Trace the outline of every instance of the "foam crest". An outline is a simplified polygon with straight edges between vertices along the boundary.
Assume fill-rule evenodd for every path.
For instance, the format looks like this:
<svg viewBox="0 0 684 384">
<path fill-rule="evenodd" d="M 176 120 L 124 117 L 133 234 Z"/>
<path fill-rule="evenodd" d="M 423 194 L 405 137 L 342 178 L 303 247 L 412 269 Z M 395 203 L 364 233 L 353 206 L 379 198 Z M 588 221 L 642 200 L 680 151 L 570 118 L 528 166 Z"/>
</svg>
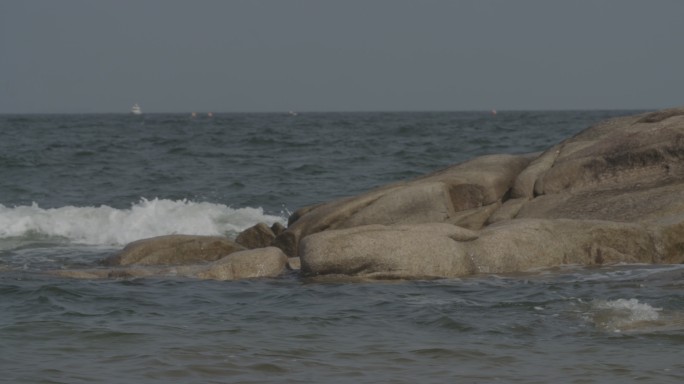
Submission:
<svg viewBox="0 0 684 384">
<path fill-rule="evenodd" d="M 661 308 L 655 308 L 648 304 L 632 298 L 633 299 L 601 300 L 597 300 L 592 303 L 591 313 L 592 321 L 599 327 L 617 332 L 623 330 L 634 329 L 659 320 Z"/>
<path fill-rule="evenodd" d="M 75 243 L 94 245 L 123 245 L 136 240 L 168 234 L 213 235 L 232 236 L 257 223 L 262 222 L 270 225 L 276 222 L 286 223 L 283 217 L 264 214 L 263 209 L 249 207 L 236 209 L 220 204 L 182 200 L 155 199 L 151 200 L 142 199 L 137 203 L 133 204 L 130 209 L 116 209 L 105 205 L 94 207 L 79 207 L 69 206 L 47 209 L 40 208 L 35 202 L 30 206 L 6 207 L 0 203 L 0 238 L 37 237 L 62 238 Z"/>
</svg>

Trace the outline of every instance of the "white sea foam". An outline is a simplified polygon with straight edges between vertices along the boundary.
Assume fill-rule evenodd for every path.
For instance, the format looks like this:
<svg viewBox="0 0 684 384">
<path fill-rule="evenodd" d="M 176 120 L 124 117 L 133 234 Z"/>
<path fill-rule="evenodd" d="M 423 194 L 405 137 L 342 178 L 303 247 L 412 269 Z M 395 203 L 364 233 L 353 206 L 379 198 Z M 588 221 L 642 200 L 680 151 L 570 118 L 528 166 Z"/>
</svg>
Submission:
<svg viewBox="0 0 684 384">
<path fill-rule="evenodd" d="M 143 199 L 128 209 L 116 209 L 105 205 L 94 207 L 79 207 L 69 206 L 47 209 L 40 208 L 35 202 L 30 206 L 6 207 L 0 203 L 0 239 L 31 236 L 64 238 L 71 242 L 92 245 L 121 245 L 144 238 L 170 234 L 213 235 L 224 235 L 231 236 L 261 221 L 270 225 L 276 222 L 286 222 L 283 217 L 264 214 L 263 209 L 249 207 L 236 209 L 220 204 L 182 200 L 152 199 Z"/>
<path fill-rule="evenodd" d="M 591 314 L 591 319 L 598 327 L 618 332 L 639 327 L 659 320 L 662 308 L 656 308 L 646 303 L 643 303 L 636 299 L 630 299 L 602 300 L 595 300 L 592 304 L 590 312 Z"/>
</svg>

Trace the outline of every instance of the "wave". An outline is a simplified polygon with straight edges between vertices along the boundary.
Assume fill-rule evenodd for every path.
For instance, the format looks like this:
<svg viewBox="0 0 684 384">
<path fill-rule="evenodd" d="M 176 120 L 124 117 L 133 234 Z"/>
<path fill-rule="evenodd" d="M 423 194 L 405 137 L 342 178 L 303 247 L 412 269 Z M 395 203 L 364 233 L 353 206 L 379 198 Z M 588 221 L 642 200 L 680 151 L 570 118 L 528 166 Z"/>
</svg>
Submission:
<svg viewBox="0 0 684 384">
<path fill-rule="evenodd" d="M 154 199 L 148 200 L 143 198 L 139 202 L 132 204 L 130 209 L 116 209 L 105 205 L 94 207 L 81 207 L 69 206 L 46 209 L 41 208 L 35 203 L 29 206 L 6 207 L 0 203 L 0 239 L 19 238 L 55 238 L 64 239 L 69 242 L 88 245 L 123 245 L 140 239 L 169 234 L 214 235 L 233 237 L 243 230 L 261 222 L 271 225 L 276 222 L 286 223 L 285 217 L 264 214 L 263 208 L 244 207 L 235 209 L 221 204 L 183 200 Z"/>
<path fill-rule="evenodd" d="M 597 327 L 614 332 L 620 332 L 624 330 L 632 330 L 651 326 L 660 319 L 662 308 L 657 308 L 633 298 L 625 299 L 620 299 L 612 300 L 596 300 L 592 303 L 590 313 L 590 319 Z"/>
</svg>

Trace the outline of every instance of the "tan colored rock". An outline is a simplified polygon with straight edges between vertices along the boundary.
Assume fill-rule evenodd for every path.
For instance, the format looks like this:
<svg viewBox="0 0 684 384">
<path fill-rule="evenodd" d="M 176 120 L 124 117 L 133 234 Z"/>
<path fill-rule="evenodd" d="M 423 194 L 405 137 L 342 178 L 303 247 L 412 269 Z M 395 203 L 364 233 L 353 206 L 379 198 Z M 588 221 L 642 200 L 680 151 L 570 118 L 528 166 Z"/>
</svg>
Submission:
<svg viewBox="0 0 684 384">
<path fill-rule="evenodd" d="M 129 279 L 156 276 L 169 275 L 169 268 L 161 267 L 136 267 L 99 268 L 85 269 L 69 269 L 49 271 L 50 274 L 62 277 L 76 279 L 84 279 L 88 280 L 95 279 Z"/>
<path fill-rule="evenodd" d="M 267 247 L 271 245 L 276 236 L 275 235 L 269 226 L 264 223 L 259 223 L 243 231 L 236 237 L 235 242 L 240 245 L 248 249 L 253 249 Z"/>
<path fill-rule="evenodd" d="M 282 224 L 279 222 L 275 222 L 270 228 L 274 235 L 275 236 L 277 236 L 284 232 L 286 229 L 286 227 Z"/>
<path fill-rule="evenodd" d="M 424 182 L 403 187 L 386 193 L 380 196 L 365 207 L 346 219 L 342 218 L 335 224 L 335 228 L 347 228 L 372 224 L 399 224 L 423 222 L 442 222 L 455 212 L 450 199 L 448 186 L 442 182 Z"/>
<path fill-rule="evenodd" d="M 569 264 L 589 265 L 623 263 L 651 263 L 661 261 L 657 246 L 647 228 L 643 225 L 594 220 L 569 220 L 517 219 L 490 226 L 480 232 L 477 238 L 456 236 L 456 231 L 463 236 L 463 228 L 456 230 L 447 224 L 437 224 L 417 226 L 384 226 L 376 225 L 326 231 L 308 236 L 302 241 L 301 253 L 302 271 L 305 276 L 313 276 L 333 274 L 365 278 L 398 278 L 407 279 L 459 277 L 477 273 L 510 273 Z M 672 243 L 673 234 L 663 230 L 663 242 L 672 247 L 680 247 L 683 242 Z"/>
<path fill-rule="evenodd" d="M 86 279 L 127 279 L 145 277 L 176 278 L 180 277 L 219 280 L 232 280 L 267 277 L 277 277 L 285 271 L 287 257 L 277 248 L 271 247 L 251 250 L 238 251 L 220 259 L 209 263 L 192 265 L 162 266 L 141 266 L 137 265 L 112 268 L 62 270 L 50 271 L 51 274 L 67 278 Z"/>
<path fill-rule="evenodd" d="M 301 261 L 299 257 L 288 257 L 287 267 L 289 270 L 298 271 L 301 269 Z"/>
<path fill-rule="evenodd" d="M 224 280 L 233 280 L 253 278 L 276 277 L 280 275 L 285 271 L 287 262 L 287 257 L 280 249 L 273 247 L 267 247 L 258 249 L 241 251 L 233 253 L 221 259 L 204 266 L 197 268 L 189 268 L 179 269 L 179 273 L 184 275 L 203 279 Z"/>
<path fill-rule="evenodd" d="M 684 115 L 675 115 L 655 123 L 635 123 L 630 125 L 614 126 L 609 135 L 601 136 L 585 143 L 582 149 L 558 157 L 552 167 L 539 177 L 537 188 L 539 194 L 551 194 L 589 190 L 622 189 L 629 186 L 655 184 L 661 184 L 670 178 L 681 180 L 684 175 Z M 577 144 L 582 135 L 568 141 L 566 145 Z"/>
<path fill-rule="evenodd" d="M 533 160 L 516 178 L 513 184 L 511 194 L 511 198 L 525 198 L 530 199 L 534 197 L 534 190 L 535 184 L 540 175 L 550 169 L 560 153 L 561 146 L 558 145 L 545 152 L 540 156 Z"/>
<path fill-rule="evenodd" d="M 594 190 L 579 191 L 572 193 L 563 193 L 540 196 L 524 204 L 517 215 L 516 218 L 542 218 L 553 219 L 557 218 L 609 220 L 624 222 L 643 222 L 679 213 L 684 213 L 684 179 L 683 182 L 656 187 L 647 185 L 639 186 L 633 186 L 622 189 Z"/>
<path fill-rule="evenodd" d="M 529 199 L 525 198 L 517 198 L 508 200 L 503 204 L 494 212 L 489 216 L 487 220 L 486 225 L 490 225 L 498 222 L 510 220 L 514 219 L 518 214 L 520 210 L 524 205 L 528 203 Z"/>
<path fill-rule="evenodd" d="M 516 219 L 492 225 L 479 233 L 479 239 L 463 244 L 478 273 L 508 273 L 569 264 L 587 265 L 619 263 L 651 263 L 659 260 L 656 246 L 647 229 L 644 225 L 594 220 L 574 220 Z"/>
<path fill-rule="evenodd" d="M 339 216 L 312 230 L 284 233 L 294 245 L 301 238 L 302 271 L 311 274 L 339 274 L 358 277 L 378 276 L 393 277 L 455 276 L 461 273 L 507 273 L 567 264 L 590 265 L 608 263 L 684 263 L 684 114 L 683 108 L 612 119 L 598 124 L 553 147 L 535 158 L 524 169 L 496 171 L 504 166 L 501 158 L 483 157 L 401 184 L 396 184 L 374 191 L 375 196 L 358 209 L 339 214 L 353 198 L 331 209 Z M 482 227 L 477 240 L 449 242 L 441 235 L 383 226 L 362 227 L 366 224 L 418 223 L 422 220 L 457 224 L 474 229 Z M 325 204 L 304 213 L 293 226 L 303 228 L 317 222 L 316 213 Z M 456 259 L 461 265 L 448 264 Z M 511 180 L 502 175 L 514 175 Z"/>
<path fill-rule="evenodd" d="M 335 274 L 368 278 L 382 278 L 403 279 L 430 278 L 460 276 L 473 273 L 474 269 L 465 252 L 462 243 L 453 238 L 471 240 L 477 236 L 471 231 L 448 224 L 441 224 L 392 226 L 372 225 L 346 229 L 325 231 L 304 238 L 300 253 L 302 272 L 305 276 L 311 276 Z"/>
<path fill-rule="evenodd" d="M 648 223 L 651 234 L 652 233 L 656 246 L 659 258 L 658 262 L 663 263 L 676 264 L 680 264 L 684 263 L 684 214 L 677 214 L 663 217 L 653 220 Z"/>
<path fill-rule="evenodd" d="M 478 230 L 482 228 L 489 219 L 491 215 L 501 207 L 501 203 L 498 200 L 497 202 L 478 208 L 462 211 L 456 213 L 445 222 L 472 230 Z"/>
<path fill-rule="evenodd" d="M 303 209 L 296 212 L 287 230 L 276 238 L 274 245 L 282 249 L 290 256 L 298 255 L 298 242 L 305 236 L 325 230 L 341 229 L 374 224 L 390 225 L 399 224 L 414 224 L 430 222 L 447 222 L 461 211 L 470 210 L 497 203 L 506 195 L 516 177 L 531 160 L 530 156 L 500 155 L 489 155 L 480 157 L 410 181 L 392 184 L 370 191 L 359 196 L 347 198 Z M 484 222 L 486 217 L 479 221 Z"/>
<path fill-rule="evenodd" d="M 244 250 L 242 246 L 224 237 L 213 236 L 169 235 L 136 241 L 127 245 L 121 252 L 106 259 L 101 264 L 111 266 L 142 265 L 185 265 L 217 260 L 234 252 Z"/>
</svg>

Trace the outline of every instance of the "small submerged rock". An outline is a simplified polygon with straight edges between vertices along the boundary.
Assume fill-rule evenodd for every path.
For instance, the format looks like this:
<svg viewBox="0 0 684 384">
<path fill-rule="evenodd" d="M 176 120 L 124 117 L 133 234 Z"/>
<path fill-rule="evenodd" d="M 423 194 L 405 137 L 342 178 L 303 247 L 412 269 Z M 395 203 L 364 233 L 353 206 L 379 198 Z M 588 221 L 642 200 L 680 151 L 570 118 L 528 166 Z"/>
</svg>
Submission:
<svg viewBox="0 0 684 384">
<path fill-rule="evenodd" d="M 273 247 L 267 247 L 254 250 L 237 251 L 215 261 L 203 264 L 166 266 L 132 265 L 123 267 L 67 270 L 57 270 L 50 273 L 63 277 L 82 279 L 125 279 L 145 277 L 179 277 L 218 280 L 232 280 L 269 277 L 277 277 L 285 271 L 288 260 L 284 253 L 280 249 Z"/>
</svg>

